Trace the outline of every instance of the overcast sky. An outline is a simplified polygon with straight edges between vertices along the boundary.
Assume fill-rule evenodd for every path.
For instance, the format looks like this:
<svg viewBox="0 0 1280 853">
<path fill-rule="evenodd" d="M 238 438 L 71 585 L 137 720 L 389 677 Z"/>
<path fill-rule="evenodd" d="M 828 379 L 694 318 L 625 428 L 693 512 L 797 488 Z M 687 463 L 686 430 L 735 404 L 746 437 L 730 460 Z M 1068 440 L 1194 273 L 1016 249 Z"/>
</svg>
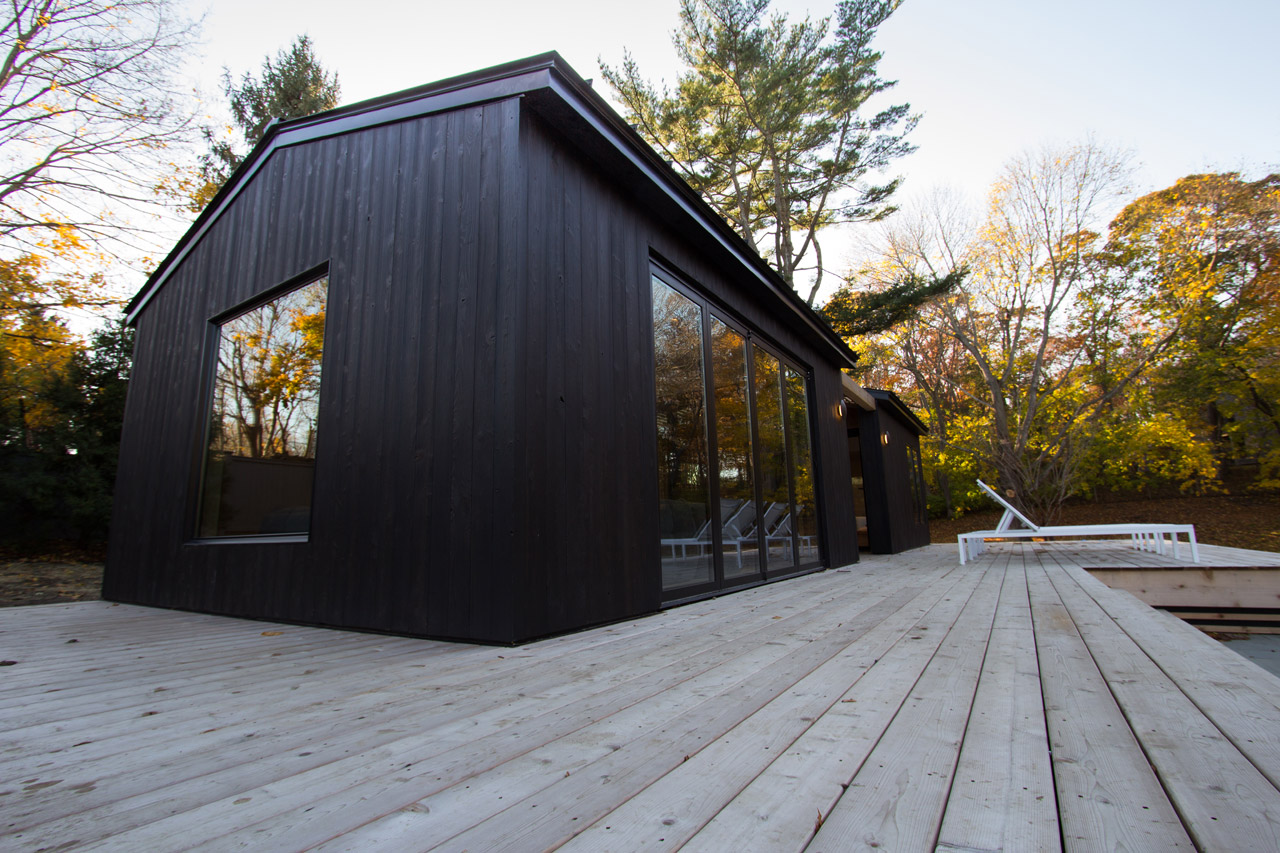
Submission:
<svg viewBox="0 0 1280 853">
<path fill-rule="evenodd" d="M 1142 192 L 1166 186 L 1183 175 L 1208 169 L 1239 169 L 1255 174 L 1280 167 L 1280 52 L 1274 44 L 1280 29 L 1280 0 L 1076 0 L 1051 4 L 1021 0 L 908 0 L 881 29 L 874 46 L 882 52 L 881 75 L 899 81 L 892 102 L 909 102 L 923 117 L 912 139 L 920 150 L 900 162 L 897 171 L 906 177 L 904 197 L 925 193 L 935 184 L 951 184 L 979 201 L 1004 160 L 1031 147 L 1077 141 L 1090 134 L 1102 143 L 1132 150 L 1141 165 L 1134 188 Z M 549 50 L 558 50 L 582 76 L 599 78 L 598 59 L 615 66 L 629 49 L 648 77 L 673 82 L 679 70 L 670 37 L 677 24 L 678 0 L 639 3 L 598 0 L 423 2 L 336 3 L 323 0 L 219 0 L 212 4 L 191 2 L 192 14 L 204 13 L 204 61 L 195 71 L 212 103 L 222 100 L 216 84 L 223 65 L 239 76 L 307 31 L 324 66 L 337 71 L 348 103 Z M 773 8 L 792 17 L 830 15 L 835 1 L 775 0 Z"/>
</svg>

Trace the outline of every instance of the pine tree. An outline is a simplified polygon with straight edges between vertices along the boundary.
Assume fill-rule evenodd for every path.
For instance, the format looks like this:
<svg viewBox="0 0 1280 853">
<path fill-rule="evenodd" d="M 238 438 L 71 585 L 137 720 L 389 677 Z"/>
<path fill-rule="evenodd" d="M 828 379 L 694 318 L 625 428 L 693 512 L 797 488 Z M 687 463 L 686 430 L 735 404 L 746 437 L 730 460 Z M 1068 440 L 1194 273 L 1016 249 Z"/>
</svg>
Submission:
<svg viewBox="0 0 1280 853">
<path fill-rule="evenodd" d="M 192 197 L 191 210 L 200 211 L 241 163 L 249 150 L 261 139 L 272 120 L 297 118 L 337 107 L 340 97 L 340 86 L 336 72 L 328 72 L 316 57 L 310 37 L 304 34 L 298 37 L 289 49 L 280 51 L 274 60 L 270 57 L 265 58 L 258 78 L 246 71 L 237 84 L 224 68 L 223 87 L 235 124 L 235 139 L 219 138 L 212 129 L 205 128 L 204 134 L 210 149 L 201 162 L 201 184 Z"/>
<path fill-rule="evenodd" d="M 763 254 L 793 288 L 798 272 L 812 271 L 808 300 L 811 305 L 823 278 L 820 231 L 834 224 L 881 219 L 893 211 L 890 199 L 899 184 L 896 178 L 877 183 L 867 179 L 913 149 L 904 139 L 916 122 L 907 105 L 890 106 L 872 115 L 865 110 L 869 98 L 894 86 L 877 75 L 878 54 L 868 46 L 876 30 L 898 6 L 901 0 L 839 0 L 834 17 L 790 23 L 784 15 L 768 15 L 769 0 L 682 0 L 675 45 L 686 68 L 674 92 L 660 91 L 645 80 L 629 55 L 620 70 L 602 66 L 602 73 L 622 101 L 629 121 L 757 252 Z"/>
</svg>

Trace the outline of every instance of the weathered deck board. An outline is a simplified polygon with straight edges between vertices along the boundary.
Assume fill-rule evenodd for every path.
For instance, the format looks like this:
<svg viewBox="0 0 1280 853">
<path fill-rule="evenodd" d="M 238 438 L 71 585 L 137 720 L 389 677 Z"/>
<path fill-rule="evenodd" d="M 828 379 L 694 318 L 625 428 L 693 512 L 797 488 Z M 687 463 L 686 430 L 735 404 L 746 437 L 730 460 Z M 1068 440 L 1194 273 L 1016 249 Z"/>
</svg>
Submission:
<svg viewBox="0 0 1280 853">
<path fill-rule="evenodd" d="M 981 573 L 966 573 L 914 622 L 905 642 L 899 642 L 877 659 L 871 669 L 821 718 L 691 839 L 686 849 L 709 852 L 739 849 L 802 850 L 825 815 L 829 814 L 855 774 L 882 737 L 980 581 Z"/>
<path fill-rule="evenodd" d="M 95 603 L 0 610 L 0 657 L 19 662 L 0 671 L 0 796 L 0 849 L 416 850 L 438 849 L 707 850 L 968 850 L 1235 849 L 1280 848 L 1280 680 L 1184 624 L 1096 581 L 1084 568 L 1151 563 L 1160 557 L 1102 543 L 996 544 L 976 562 L 960 568 L 951 545 L 939 545 L 671 610 L 655 616 L 508 649 L 358 634 Z M 1266 565 L 1267 556 L 1201 546 L 1205 565 Z"/>
<path fill-rule="evenodd" d="M 1106 684 L 1088 648 L 1041 566 L 1028 571 L 1033 617 L 1064 845 L 1067 850 L 1193 850 L 1187 834 Z"/>
<path fill-rule="evenodd" d="M 794 635 L 815 628 L 815 613 L 833 615 L 841 603 L 823 595 L 818 584 L 810 602 L 789 592 L 760 613 L 747 600 L 716 609 L 691 608 L 668 621 L 665 640 L 645 634 L 642 642 L 602 643 L 589 655 L 572 655 L 562 661 L 562 648 L 539 645 L 521 653 L 474 647 L 481 660 L 452 677 L 432 678 L 430 694 L 417 703 L 404 696 L 394 681 L 382 690 L 379 715 L 349 713 L 341 702 L 320 719 L 340 713 L 347 726 L 319 739 L 309 737 L 308 718 L 266 733 L 267 744 L 256 729 L 233 731 L 231 748 L 189 750 L 178 756 L 159 755 L 161 765 L 136 766 L 99 795 L 104 799 L 129 794 L 45 827 L 55 838 L 76 837 L 85 825 L 127 833 L 120 838 L 143 847 L 162 842 L 167 832 L 188 822 L 198 823 L 207 836 L 232 831 L 292 809 L 315 817 L 322 801 L 338 812 L 346 812 L 351 788 L 377 806 L 388 796 L 403 797 L 398 806 L 414 800 L 415 783 L 441 787 L 470 777 L 540 744 L 559 740 L 594 720 L 671 689 L 692 678 L 731 679 L 736 657 L 773 659 L 800 641 Z M 866 595 L 879 581 L 868 575 L 846 584 L 847 590 Z M 249 796 L 242 808 L 225 811 L 225 804 Z M 499 661 L 516 659 L 519 681 L 512 683 L 513 668 Z M 251 743 L 233 738 L 254 735 Z M 716 644 L 704 642 L 721 634 Z"/>
<path fill-rule="evenodd" d="M 810 843 L 809 848 L 816 851 L 840 851 L 886 849 L 926 850 L 935 843 L 991 631 L 1004 572 L 995 568 L 989 570 L 914 686 L 904 704 Z"/>
<path fill-rule="evenodd" d="M 1110 689 L 1188 831 L 1200 849 L 1280 850 L 1280 793 L 1221 732 L 1081 588 L 1060 569 L 1048 569 L 1048 575 L 1092 654 Z"/>
<path fill-rule="evenodd" d="M 1061 844 L 1038 664 L 1023 560 L 1020 554 L 1016 566 L 1007 571 L 984 665 L 944 817 L 937 848 L 942 853 L 979 850 L 1048 851 L 1061 849 Z"/>
</svg>

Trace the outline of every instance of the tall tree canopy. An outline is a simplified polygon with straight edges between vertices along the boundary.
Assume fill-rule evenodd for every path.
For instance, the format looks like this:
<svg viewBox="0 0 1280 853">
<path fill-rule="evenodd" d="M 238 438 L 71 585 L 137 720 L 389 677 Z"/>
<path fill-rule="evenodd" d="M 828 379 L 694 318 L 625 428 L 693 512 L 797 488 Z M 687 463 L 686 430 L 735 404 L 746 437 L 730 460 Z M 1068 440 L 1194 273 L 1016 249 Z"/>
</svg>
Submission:
<svg viewBox="0 0 1280 853">
<path fill-rule="evenodd" d="M 11 0 L 0 13 L 0 242 L 15 252 L 31 251 L 57 234 L 65 238 L 72 232 L 88 242 L 128 240 L 134 235 L 125 212 L 150 209 L 157 200 L 155 189 L 165 164 L 162 152 L 189 137 L 191 109 L 175 82 L 181 62 L 194 37 L 193 27 L 181 16 L 172 0 Z"/>
<path fill-rule="evenodd" d="M 1043 518 L 1050 518 L 1070 493 L 1177 488 L 1196 491 L 1217 489 L 1229 462 L 1259 463 L 1255 486 L 1280 488 L 1280 175 L 1249 180 L 1236 173 L 1192 175 L 1128 203 L 1104 231 L 1099 216 L 1119 203 L 1125 175 L 1124 158 L 1091 143 L 1014 159 L 992 190 L 985 219 L 973 219 L 944 195 L 887 225 L 882 256 L 861 273 L 872 289 L 889 294 L 904 275 L 939 280 L 952 270 L 968 270 L 954 292 L 934 299 L 915 317 L 857 344 L 866 356 L 869 382 L 894 388 L 925 409 L 932 433 L 921 443 L 931 475 L 947 512 L 973 505 L 972 479 L 993 476 Z"/>
<path fill-rule="evenodd" d="M 1280 485 L 1280 175 L 1273 174 L 1251 182 L 1237 173 L 1190 175 L 1162 190 L 1145 195 L 1128 205 L 1112 223 L 1109 249 L 1142 287 L 1154 295 L 1150 310 L 1159 317 L 1178 317 L 1182 332 L 1152 380 L 1158 403 L 1196 425 L 1221 463 L 1240 458 L 1260 458 L 1273 485 Z"/>
<path fill-rule="evenodd" d="M 1124 192 L 1128 170 L 1125 155 L 1089 143 L 1024 155 L 1009 162 L 991 192 L 985 218 L 977 225 L 942 210 L 892 231 L 882 261 L 869 272 L 891 283 L 905 274 L 938 276 L 958 267 L 970 271 L 953 293 L 933 302 L 919 319 L 892 331 L 880 352 L 918 388 L 946 447 L 939 450 L 974 458 L 1041 518 L 1050 519 L 1077 486 L 1099 424 L 1111 415 L 1127 391 L 1177 339 L 1184 312 L 1155 310 L 1159 301 L 1102 238 L 1102 217 Z"/>
<path fill-rule="evenodd" d="M 767 16 L 769 0 L 681 0 L 676 47 L 685 68 L 673 93 L 648 83 L 629 54 L 620 69 L 602 66 L 602 74 L 620 98 L 631 123 L 758 253 L 764 255 L 790 285 L 797 286 L 797 273 L 813 271 L 808 298 L 811 305 L 823 280 L 820 231 L 834 224 L 882 218 L 894 210 L 889 202 L 900 181 L 869 182 L 867 177 L 913 149 L 904 139 L 917 121 L 903 103 L 866 116 L 867 100 L 895 85 L 877 76 L 878 54 L 868 46 L 877 29 L 899 5 L 901 0 L 840 0 L 833 17 L 790 23 L 784 15 Z"/>
<path fill-rule="evenodd" d="M 297 118 L 334 108 L 340 103 L 341 91 L 337 73 L 327 71 L 316 56 L 309 35 L 299 35 L 288 49 L 282 49 L 275 58 L 265 58 L 258 78 L 246 71 L 237 84 L 224 69 L 223 87 L 235 125 L 235 132 L 230 139 L 206 129 L 205 134 L 211 150 L 202 159 L 201 184 L 192 195 L 191 208 L 195 211 L 202 209 L 242 161 L 248 150 L 260 140 L 272 120 Z"/>
</svg>

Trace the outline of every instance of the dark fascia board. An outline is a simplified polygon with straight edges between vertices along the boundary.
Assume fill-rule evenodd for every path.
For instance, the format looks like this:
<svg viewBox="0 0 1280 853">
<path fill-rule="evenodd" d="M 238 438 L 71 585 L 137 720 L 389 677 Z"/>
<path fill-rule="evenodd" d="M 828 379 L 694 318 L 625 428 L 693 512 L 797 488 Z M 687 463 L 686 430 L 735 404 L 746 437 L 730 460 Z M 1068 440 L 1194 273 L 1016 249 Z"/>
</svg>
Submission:
<svg viewBox="0 0 1280 853">
<path fill-rule="evenodd" d="M 877 401 L 877 408 L 885 409 L 894 413 L 919 435 L 929 434 L 929 429 L 914 413 L 894 392 L 885 390 L 867 388 L 866 391 Z"/>
<path fill-rule="evenodd" d="M 126 307 L 126 321 L 132 325 L 146 304 L 203 236 L 229 207 L 241 190 L 277 149 L 411 118 L 520 95 L 549 86 L 549 70 L 556 55 L 544 55 L 507 64 L 300 118 L 272 123 L 258 142 L 156 269 Z"/>
<path fill-rule="evenodd" d="M 554 51 L 293 120 L 274 123 L 126 307 L 127 321 L 132 324 L 153 295 L 276 149 L 428 114 L 549 90 L 640 172 L 766 290 L 788 307 L 794 326 L 812 340 L 820 341 L 839 366 L 854 366 L 856 355 L 770 266 L 737 235 L 594 89 Z"/>
</svg>

